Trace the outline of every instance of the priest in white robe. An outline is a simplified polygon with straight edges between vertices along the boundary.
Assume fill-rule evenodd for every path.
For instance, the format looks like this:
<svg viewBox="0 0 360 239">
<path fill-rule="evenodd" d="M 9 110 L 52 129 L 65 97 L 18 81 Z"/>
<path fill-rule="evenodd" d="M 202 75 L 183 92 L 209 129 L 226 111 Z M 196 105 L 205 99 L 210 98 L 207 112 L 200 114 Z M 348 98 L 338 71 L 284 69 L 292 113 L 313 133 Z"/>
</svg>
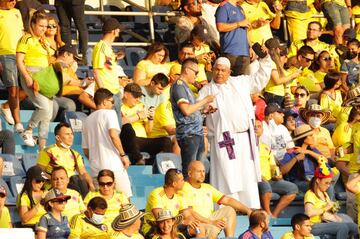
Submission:
<svg viewBox="0 0 360 239">
<path fill-rule="evenodd" d="M 210 165 L 210 183 L 223 193 L 240 201 L 250 208 L 260 208 L 260 204 L 257 184 L 261 179 L 260 165 L 254 130 L 254 110 L 250 96 L 250 93 L 260 92 L 265 87 L 269 80 L 272 68 L 272 61 L 269 55 L 264 58 L 259 60 L 259 67 L 257 72 L 252 75 L 243 75 L 234 77 L 230 76 L 230 61 L 224 57 L 217 58 L 213 68 L 213 81 L 205 86 L 200 90 L 198 100 L 202 99 L 208 95 L 217 95 L 211 106 L 218 110 L 213 113 L 208 115 L 206 119 L 210 149 L 211 160 Z"/>
</svg>

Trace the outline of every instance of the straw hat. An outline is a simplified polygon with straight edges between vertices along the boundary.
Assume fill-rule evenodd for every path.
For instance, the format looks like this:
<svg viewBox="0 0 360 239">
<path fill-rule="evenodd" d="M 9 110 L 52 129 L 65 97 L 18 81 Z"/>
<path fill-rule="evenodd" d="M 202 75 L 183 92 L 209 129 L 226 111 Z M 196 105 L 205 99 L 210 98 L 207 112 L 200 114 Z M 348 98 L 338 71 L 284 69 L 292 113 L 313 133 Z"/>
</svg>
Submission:
<svg viewBox="0 0 360 239">
<path fill-rule="evenodd" d="M 346 106 L 356 106 L 360 105 L 360 86 L 356 86 L 348 91 L 347 99 L 344 104 Z"/>
<path fill-rule="evenodd" d="M 148 213 L 144 213 L 140 211 L 136 208 L 134 204 L 128 204 L 126 205 L 125 205 L 120 209 L 119 214 L 114 220 L 112 223 L 112 228 L 116 231 L 120 231 L 130 226 L 138 219 L 146 215 Z"/>
<path fill-rule="evenodd" d="M 329 119 L 331 115 L 330 111 L 322 109 L 321 106 L 315 103 L 311 100 L 309 100 L 307 104 L 306 108 L 301 108 L 299 111 L 300 116 L 306 121 L 308 121 L 309 118 L 312 113 L 321 113 L 322 115 L 321 120 L 322 124 L 325 124 Z"/>
<path fill-rule="evenodd" d="M 302 124 L 304 125 L 301 125 L 296 128 L 295 128 L 294 132 L 294 136 L 293 141 L 296 141 L 302 138 L 304 138 L 310 135 L 313 135 L 313 129 L 309 126 L 311 125 L 306 124 Z"/>
<path fill-rule="evenodd" d="M 175 220 L 175 224 L 177 224 L 181 222 L 182 221 L 182 217 L 181 215 L 175 216 L 173 216 L 171 211 L 169 210 L 163 210 L 161 211 L 157 214 L 156 219 L 157 222 L 162 221 L 169 219 L 173 219 Z"/>
</svg>

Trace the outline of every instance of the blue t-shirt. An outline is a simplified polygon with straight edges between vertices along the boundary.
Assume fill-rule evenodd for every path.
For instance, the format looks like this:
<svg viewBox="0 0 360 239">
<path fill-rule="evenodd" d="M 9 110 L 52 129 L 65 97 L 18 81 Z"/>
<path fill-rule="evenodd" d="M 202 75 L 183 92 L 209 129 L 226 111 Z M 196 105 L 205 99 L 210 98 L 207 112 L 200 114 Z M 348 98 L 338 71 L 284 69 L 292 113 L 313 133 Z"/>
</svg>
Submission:
<svg viewBox="0 0 360 239">
<path fill-rule="evenodd" d="M 221 52 L 223 53 L 230 54 L 236 56 L 249 56 L 249 48 L 247 34 L 247 28 L 237 28 L 233 30 L 228 32 L 220 32 L 220 38 Z M 233 23 L 241 21 L 245 19 L 245 14 L 244 16 L 243 9 L 239 6 L 235 6 L 227 2 L 223 2 L 225 3 L 220 5 L 217 9 L 216 14 L 216 23 Z"/>
<path fill-rule="evenodd" d="M 265 232 L 263 233 L 261 238 L 258 238 L 254 233 L 253 234 L 249 228 L 248 230 L 244 232 L 244 233 L 240 235 L 238 239 L 273 239 L 273 237 L 270 231 Z"/>
<path fill-rule="evenodd" d="M 354 86 L 352 85 L 357 85 L 359 82 L 360 64 L 357 63 L 351 60 L 345 60 L 341 66 L 341 71 L 344 71 L 348 73 L 346 82 L 349 87 Z"/>
<path fill-rule="evenodd" d="M 49 212 L 41 217 L 39 222 L 37 225 L 37 230 L 46 231 L 46 238 L 57 239 L 66 239 L 68 238 L 70 234 L 70 230 L 68 220 L 66 216 L 62 216 L 60 221 L 59 221 L 53 217 L 53 215 Z"/>
<path fill-rule="evenodd" d="M 176 123 L 176 136 L 178 140 L 182 139 L 187 136 L 195 135 L 202 136 L 203 134 L 203 129 L 202 124 L 203 120 L 201 114 L 199 110 L 193 113 L 189 116 L 185 116 L 181 111 L 178 105 L 181 102 L 185 102 L 191 104 L 195 104 L 196 102 L 195 97 L 192 92 L 188 86 L 184 81 L 179 79 L 171 86 L 170 93 L 170 100 L 172 105 L 173 113 Z"/>
<path fill-rule="evenodd" d="M 141 97 L 141 102 L 145 105 L 146 109 L 153 107 L 157 108 L 159 105 L 165 101 L 165 97 L 163 93 L 159 95 L 150 95 L 144 86 L 141 86 L 142 92 L 145 95 Z"/>
</svg>

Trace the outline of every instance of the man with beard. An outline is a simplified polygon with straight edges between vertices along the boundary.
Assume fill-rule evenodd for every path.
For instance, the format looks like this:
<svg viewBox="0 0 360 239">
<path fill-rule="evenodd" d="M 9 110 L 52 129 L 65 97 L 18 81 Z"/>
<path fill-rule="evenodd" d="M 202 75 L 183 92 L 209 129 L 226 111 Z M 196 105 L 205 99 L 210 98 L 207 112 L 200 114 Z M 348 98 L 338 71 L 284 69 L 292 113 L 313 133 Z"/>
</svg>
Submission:
<svg viewBox="0 0 360 239">
<path fill-rule="evenodd" d="M 239 236 L 239 239 L 273 239 L 273 237 L 270 231 L 269 230 L 269 216 L 265 211 L 261 209 L 258 209 L 253 211 L 250 215 L 249 220 L 249 229 Z"/>
<path fill-rule="evenodd" d="M 210 37 L 207 41 L 211 44 L 217 44 L 218 46 L 217 34 L 211 26 L 207 22 L 202 16 L 202 0 L 181 0 L 181 8 L 184 12 L 185 16 L 180 17 L 177 22 L 175 28 L 175 33 L 176 43 L 180 44 L 186 41 L 190 38 L 190 33 L 194 27 L 194 26 L 199 24 L 203 25 L 207 32 Z"/>
</svg>

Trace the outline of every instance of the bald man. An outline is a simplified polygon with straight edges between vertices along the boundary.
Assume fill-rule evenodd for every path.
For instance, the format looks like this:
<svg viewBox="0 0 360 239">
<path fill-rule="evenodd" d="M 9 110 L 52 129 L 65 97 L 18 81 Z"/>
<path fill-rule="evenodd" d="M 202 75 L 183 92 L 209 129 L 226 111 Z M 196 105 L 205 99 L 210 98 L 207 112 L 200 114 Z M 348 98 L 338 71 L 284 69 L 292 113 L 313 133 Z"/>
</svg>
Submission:
<svg viewBox="0 0 360 239">
<path fill-rule="evenodd" d="M 223 228 L 226 237 L 234 237 L 236 225 L 236 210 L 249 215 L 251 213 L 251 209 L 250 209 L 235 199 L 228 197 L 209 184 L 204 183 L 205 177 L 205 167 L 201 161 L 193 161 L 189 164 L 188 171 L 188 180 L 184 185 L 182 191 L 193 217 L 200 222 L 203 223 L 206 231 L 206 238 L 217 238 Z M 225 206 L 216 211 L 214 209 L 214 203 Z"/>
<path fill-rule="evenodd" d="M 208 137 L 210 145 L 211 158 L 210 175 L 210 184 L 225 194 L 234 198 L 251 208 L 260 208 L 260 203 L 258 194 L 257 183 L 261 178 L 259 159 L 254 130 L 254 110 L 251 99 L 250 94 L 261 92 L 268 82 L 270 78 L 272 67 L 272 61 L 269 55 L 254 63 L 259 65 L 258 71 L 252 75 L 230 76 L 230 61 L 224 57 L 217 58 L 213 68 L 213 81 L 203 87 L 199 93 L 198 101 L 209 95 L 216 95 L 215 100 L 209 105 L 218 110 L 206 117 L 206 123 L 208 130 Z"/>
</svg>

